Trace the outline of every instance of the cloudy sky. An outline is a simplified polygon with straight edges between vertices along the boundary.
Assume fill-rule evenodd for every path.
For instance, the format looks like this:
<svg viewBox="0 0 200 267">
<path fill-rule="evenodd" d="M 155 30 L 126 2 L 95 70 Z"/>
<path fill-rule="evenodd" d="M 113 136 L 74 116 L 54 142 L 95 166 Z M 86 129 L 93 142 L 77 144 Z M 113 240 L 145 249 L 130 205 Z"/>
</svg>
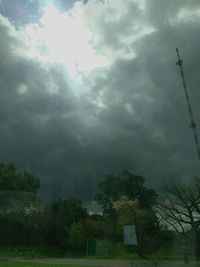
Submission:
<svg viewBox="0 0 200 267">
<path fill-rule="evenodd" d="M 41 192 L 54 196 L 76 196 L 88 201 L 94 197 L 96 185 L 109 173 L 117 174 L 121 169 L 127 169 L 134 174 L 144 175 L 148 187 L 158 188 L 167 181 L 177 179 L 186 179 L 199 174 L 200 168 L 191 128 L 189 128 L 189 118 L 178 68 L 176 64 L 176 47 L 178 47 L 184 60 L 184 68 L 193 106 L 195 121 L 200 124 L 200 108 L 199 104 L 200 94 L 200 47 L 200 0 L 107 0 L 103 1 L 93 0 L 84 1 L 62 0 L 0 0 L 0 148 L 0 162 L 14 162 L 19 170 L 27 169 L 42 178 Z"/>
</svg>

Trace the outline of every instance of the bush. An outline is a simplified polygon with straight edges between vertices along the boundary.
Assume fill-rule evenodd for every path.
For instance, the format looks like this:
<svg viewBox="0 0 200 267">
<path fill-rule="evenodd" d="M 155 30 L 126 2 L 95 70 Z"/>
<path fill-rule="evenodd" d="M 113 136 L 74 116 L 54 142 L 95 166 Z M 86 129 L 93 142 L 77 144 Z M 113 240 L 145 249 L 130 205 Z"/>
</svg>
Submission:
<svg viewBox="0 0 200 267">
<path fill-rule="evenodd" d="M 68 244 L 72 250 L 72 251 L 81 252 L 86 251 L 86 238 L 83 225 L 81 222 L 74 222 L 71 226 L 69 232 L 68 231 L 69 236 L 68 240 Z"/>
</svg>

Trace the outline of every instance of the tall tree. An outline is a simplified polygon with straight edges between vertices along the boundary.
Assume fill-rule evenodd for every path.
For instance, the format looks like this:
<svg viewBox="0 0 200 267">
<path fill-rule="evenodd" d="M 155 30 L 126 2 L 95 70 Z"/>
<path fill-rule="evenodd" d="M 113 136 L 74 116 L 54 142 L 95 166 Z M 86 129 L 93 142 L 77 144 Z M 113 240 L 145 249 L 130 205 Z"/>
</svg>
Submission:
<svg viewBox="0 0 200 267">
<path fill-rule="evenodd" d="M 43 223 L 44 231 L 44 238 L 48 244 L 53 245 L 57 245 L 61 247 L 65 247 L 67 243 L 66 241 L 67 237 L 67 234 L 69 230 L 71 225 L 75 222 L 77 222 L 87 217 L 87 211 L 86 209 L 82 207 L 82 204 L 80 200 L 75 198 L 68 198 L 63 200 L 61 199 L 54 201 L 46 208 L 45 214 L 44 225 Z"/>
<path fill-rule="evenodd" d="M 147 189 L 144 184 L 145 180 L 144 177 L 132 174 L 128 171 L 124 170 L 120 174 L 116 176 L 112 175 L 107 175 L 105 181 L 99 184 L 98 183 L 97 191 L 95 199 L 99 205 L 101 205 L 103 209 L 103 212 L 108 221 L 108 225 L 111 229 L 111 235 L 114 240 L 115 230 L 117 224 L 134 224 L 136 225 L 138 240 L 138 251 L 141 255 L 145 249 L 145 242 L 151 238 L 152 238 L 152 233 L 158 233 L 159 228 L 158 227 L 157 219 L 153 210 L 152 207 L 156 202 L 157 196 L 156 192 L 152 189 Z"/>
<path fill-rule="evenodd" d="M 28 172 L 21 173 L 17 172 L 15 165 L 11 163 L 6 164 L 2 163 L 0 165 L 0 197 L 1 203 L 0 208 L 4 209 L 4 211 L 6 206 L 10 210 L 14 207 L 21 208 L 25 205 L 26 206 L 30 204 L 35 198 L 38 190 L 40 186 L 40 179 L 37 177 L 33 175 Z"/>
<path fill-rule="evenodd" d="M 156 192 L 152 189 L 147 189 L 144 185 L 144 181 L 145 181 L 144 177 L 132 174 L 126 170 L 123 170 L 120 174 L 116 176 L 112 175 L 107 175 L 104 181 L 98 184 L 95 199 L 99 205 L 101 205 L 105 214 L 109 214 L 113 209 L 113 203 L 120 199 L 123 196 L 125 196 L 132 200 L 137 200 L 140 208 L 150 209 L 154 205 L 156 201 L 157 196 Z"/>
<path fill-rule="evenodd" d="M 179 182 L 166 185 L 164 188 L 165 195 L 163 199 L 159 203 L 156 208 L 157 212 L 164 221 L 169 225 L 174 228 L 177 233 L 182 234 L 189 232 L 193 233 L 195 240 L 196 254 L 198 257 L 200 253 L 198 252 L 200 245 L 200 178 L 195 176 L 190 182 L 184 183 Z"/>
<path fill-rule="evenodd" d="M 9 244 L 13 244 L 18 245 L 23 244 L 25 237 L 25 232 L 31 232 L 35 235 L 38 231 L 40 216 L 39 210 L 36 206 L 35 199 L 37 192 L 40 186 L 40 179 L 33 175 L 28 172 L 21 173 L 17 172 L 15 165 L 11 163 L 7 164 L 1 163 L 0 166 L 0 234 L 3 234 Z"/>
<path fill-rule="evenodd" d="M 200 230 L 200 178 L 197 177 L 192 179 L 190 183 L 174 183 L 165 185 L 164 190 L 165 196 L 164 194 L 163 200 L 160 201 L 156 208 L 159 214 L 168 224 L 174 228 L 177 233 L 184 233 L 188 231 L 195 231 L 195 232 Z"/>
<path fill-rule="evenodd" d="M 136 200 L 131 200 L 124 196 L 119 199 L 119 200 L 115 202 L 113 207 L 117 210 L 118 218 L 119 223 L 122 225 L 135 225 L 136 234 L 138 243 L 138 253 L 142 255 L 145 251 L 148 252 L 153 252 L 157 247 L 158 242 L 160 241 L 158 237 L 160 233 L 160 230 L 157 218 L 155 212 L 151 209 L 145 209 L 139 208 L 138 201 Z"/>
<path fill-rule="evenodd" d="M 16 169 L 15 165 L 11 163 L 7 164 L 1 163 L 0 166 L 0 190 L 13 191 L 31 192 L 30 193 L 36 194 L 40 186 L 40 179 L 32 174 L 26 171 L 22 174 L 17 172 Z"/>
</svg>

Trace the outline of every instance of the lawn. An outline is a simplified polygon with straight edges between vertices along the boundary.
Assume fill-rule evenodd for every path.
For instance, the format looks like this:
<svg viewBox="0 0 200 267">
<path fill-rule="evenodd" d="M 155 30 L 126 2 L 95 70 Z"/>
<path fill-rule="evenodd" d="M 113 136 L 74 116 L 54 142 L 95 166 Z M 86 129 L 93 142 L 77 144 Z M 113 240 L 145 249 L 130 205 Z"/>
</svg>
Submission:
<svg viewBox="0 0 200 267">
<path fill-rule="evenodd" d="M 31 263 L 0 263 L 0 267 L 91 267 L 93 266 L 73 265 L 69 265 L 61 264 L 63 265 L 55 264 L 47 264 Z"/>
</svg>

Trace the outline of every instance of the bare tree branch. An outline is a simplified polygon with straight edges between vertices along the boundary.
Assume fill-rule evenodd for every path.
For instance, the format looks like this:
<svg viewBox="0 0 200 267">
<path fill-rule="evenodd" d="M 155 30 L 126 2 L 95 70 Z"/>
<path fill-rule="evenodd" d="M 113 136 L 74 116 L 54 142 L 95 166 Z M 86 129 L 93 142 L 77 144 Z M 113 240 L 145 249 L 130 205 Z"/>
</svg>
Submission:
<svg viewBox="0 0 200 267">
<path fill-rule="evenodd" d="M 177 183 L 169 184 L 164 187 L 164 191 L 166 195 L 165 201 L 160 202 L 157 206 L 156 210 L 160 217 L 165 220 L 168 224 L 174 228 L 176 232 L 183 233 L 188 229 L 196 231 L 200 226 L 200 177 L 194 177 L 190 183 Z"/>
</svg>

